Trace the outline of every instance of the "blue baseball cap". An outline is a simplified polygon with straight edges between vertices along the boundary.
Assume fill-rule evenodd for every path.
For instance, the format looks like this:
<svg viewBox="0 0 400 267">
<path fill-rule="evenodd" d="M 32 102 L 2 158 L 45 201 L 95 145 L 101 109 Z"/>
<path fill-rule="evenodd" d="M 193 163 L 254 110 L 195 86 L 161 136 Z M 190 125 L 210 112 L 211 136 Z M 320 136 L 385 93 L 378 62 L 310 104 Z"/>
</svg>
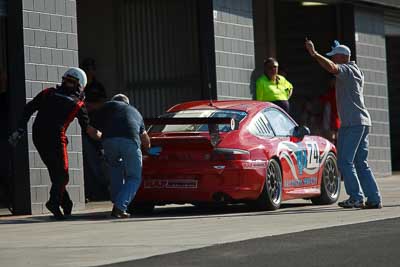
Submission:
<svg viewBox="0 0 400 267">
<path fill-rule="evenodd" d="M 351 51 L 349 47 L 345 45 L 341 45 L 336 39 L 334 42 L 334 46 L 332 46 L 332 50 L 325 55 L 330 56 L 332 56 L 338 54 L 346 55 L 349 56 L 351 55 Z"/>
</svg>

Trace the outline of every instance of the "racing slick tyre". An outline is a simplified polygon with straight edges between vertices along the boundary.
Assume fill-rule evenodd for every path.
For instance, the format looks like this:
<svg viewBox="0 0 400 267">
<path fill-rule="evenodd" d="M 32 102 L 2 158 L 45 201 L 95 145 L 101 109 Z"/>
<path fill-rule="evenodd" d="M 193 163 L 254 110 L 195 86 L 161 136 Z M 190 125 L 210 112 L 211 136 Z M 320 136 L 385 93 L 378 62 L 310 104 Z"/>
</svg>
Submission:
<svg viewBox="0 0 400 267">
<path fill-rule="evenodd" d="M 133 214 L 137 214 L 144 215 L 151 214 L 154 210 L 155 206 L 153 203 L 141 202 L 133 202 L 129 205 L 128 209 L 128 213 Z"/>
<path fill-rule="evenodd" d="M 266 175 L 265 183 L 262 191 L 258 199 L 253 204 L 253 206 L 259 209 L 266 210 L 276 210 L 280 208 L 282 197 L 282 174 L 280 166 L 276 159 L 271 159 L 268 165 Z"/>
<path fill-rule="evenodd" d="M 322 175 L 321 186 L 321 195 L 317 197 L 311 198 L 312 203 L 318 205 L 326 205 L 335 203 L 339 199 L 341 185 L 341 181 L 337 165 L 336 157 L 331 151 L 326 158 L 325 164 Z"/>
</svg>

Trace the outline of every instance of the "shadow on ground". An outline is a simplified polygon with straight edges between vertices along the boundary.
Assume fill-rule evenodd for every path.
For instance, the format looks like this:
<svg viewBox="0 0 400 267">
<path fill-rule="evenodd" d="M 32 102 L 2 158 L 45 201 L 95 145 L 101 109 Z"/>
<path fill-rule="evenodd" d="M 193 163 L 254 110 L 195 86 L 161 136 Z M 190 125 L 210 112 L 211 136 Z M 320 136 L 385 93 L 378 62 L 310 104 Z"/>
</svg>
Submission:
<svg viewBox="0 0 400 267">
<path fill-rule="evenodd" d="M 232 217 L 267 216 L 277 216 L 285 214 L 303 214 L 308 213 L 312 214 L 334 212 L 349 212 L 356 211 L 356 209 L 351 209 L 345 210 L 336 206 L 336 204 L 325 206 L 316 206 L 309 203 L 288 203 L 282 205 L 280 209 L 276 211 L 259 211 L 246 205 L 241 204 L 231 205 L 210 209 L 212 208 L 201 208 L 193 206 L 180 206 L 156 208 L 152 214 L 146 215 L 133 215 L 130 219 L 118 220 L 112 218 L 109 211 L 95 212 L 77 213 L 62 221 L 57 221 L 51 216 L 33 216 L 22 218 L 17 218 L 7 219 L 7 216 L 3 216 L 0 221 L 0 225 L 9 224 L 22 224 L 77 221 L 108 221 L 114 223 L 132 223 L 136 221 L 141 222 L 146 221 L 169 220 L 183 220 L 205 218 Z M 400 205 L 387 205 L 383 208 L 399 207 Z"/>
</svg>

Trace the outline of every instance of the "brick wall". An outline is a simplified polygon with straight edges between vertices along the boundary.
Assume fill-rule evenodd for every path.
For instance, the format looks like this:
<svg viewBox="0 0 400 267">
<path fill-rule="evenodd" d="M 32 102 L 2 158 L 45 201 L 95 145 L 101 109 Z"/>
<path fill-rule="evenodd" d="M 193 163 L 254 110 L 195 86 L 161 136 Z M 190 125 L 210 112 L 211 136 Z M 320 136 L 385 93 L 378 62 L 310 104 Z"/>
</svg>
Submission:
<svg viewBox="0 0 400 267">
<path fill-rule="evenodd" d="M 78 54 L 76 4 L 76 0 L 23 0 L 24 53 L 25 57 L 26 96 L 28 101 L 30 100 L 42 90 L 48 87 L 54 86 L 60 81 L 61 77 L 68 67 L 73 66 L 78 66 Z M 34 117 L 33 115 L 28 127 L 30 178 L 31 186 L 32 213 L 37 213 L 48 212 L 44 207 L 44 203 L 48 200 L 50 182 L 48 173 L 35 148 L 32 142 L 31 127 Z M 80 128 L 75 120 L 70 126 L 67 133 L 69 141 L 68 150 L 70 173 L 70 181 L 68 189 L 72 199 L 75 203 L 75 208 L 82 208 L 84 205 L 84 194 L 82 164 L 82 153 L 80 132 Z"/>
<path fill-rule="evenodd" d="M 355 12 L 356 50 L 356 59 L 358 64 L 365 73 L 365 80 L 364 93 L 365 103 L 372 117 L 372 130 L 370 136 L 370 145 L 369 162 L 373 170 L 377 176 L 387 176 L 392 174 L 391 165 L 390 138 L 389 119 L 388 94 L 388 88 L 386 60 L 386 48 L 384 26 L 384 18 L 383 13 L 376 9 L 372 11 L 360 8 L 356 8 Z"/>
<path fill-rule="evenodd" d="M 215 44 L 217 83 L 217 91 L 218 99 L 252 99 L 252 93 L 250 89 L 250 79 L 255 66 L 253 25 L 252 0 L 234 0 L 230 1 L 218 0 L 213 0 L 214 10 L 214 24 Z"/>
</svg>

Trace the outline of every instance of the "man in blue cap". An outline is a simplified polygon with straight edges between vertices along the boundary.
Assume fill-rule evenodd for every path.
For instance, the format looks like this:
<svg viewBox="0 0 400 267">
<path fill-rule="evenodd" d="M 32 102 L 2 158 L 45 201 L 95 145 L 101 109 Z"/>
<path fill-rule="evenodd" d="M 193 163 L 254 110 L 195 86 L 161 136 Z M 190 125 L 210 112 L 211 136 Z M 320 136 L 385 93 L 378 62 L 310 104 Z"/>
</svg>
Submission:
<svg viewBox="0 0 400 267">
<path fill-rule="evenodd" d="M 363 94 L 364 77 L 363 73 L 354 61 L 350 61 L 351 51 L 347 46 L 342 45 L 336 40 L 330 52 L 325 55 L 332 57 L 332 60 L 328 59 L 321 55 L 315 50 L 313 41 L 306 39 L 305 46 L 310 55 L 327 71 L 335 75 L 336 79 L 336 91 L 337 107 L 341 123 L 338 139 L 338 167 L 344 177 L 344 182 L 346 191 L 350 198 L 339 203 L 339 206 L 346 208 L 382 208 L 382 202 L 380 192 L 374 176 L 367 162 L 368 152 L 368 137 L 371 126 L 371 117 L 365 106 Z M 364 204 L 364 198 L 363 191 L 367 200 Z"/>
</svg>

